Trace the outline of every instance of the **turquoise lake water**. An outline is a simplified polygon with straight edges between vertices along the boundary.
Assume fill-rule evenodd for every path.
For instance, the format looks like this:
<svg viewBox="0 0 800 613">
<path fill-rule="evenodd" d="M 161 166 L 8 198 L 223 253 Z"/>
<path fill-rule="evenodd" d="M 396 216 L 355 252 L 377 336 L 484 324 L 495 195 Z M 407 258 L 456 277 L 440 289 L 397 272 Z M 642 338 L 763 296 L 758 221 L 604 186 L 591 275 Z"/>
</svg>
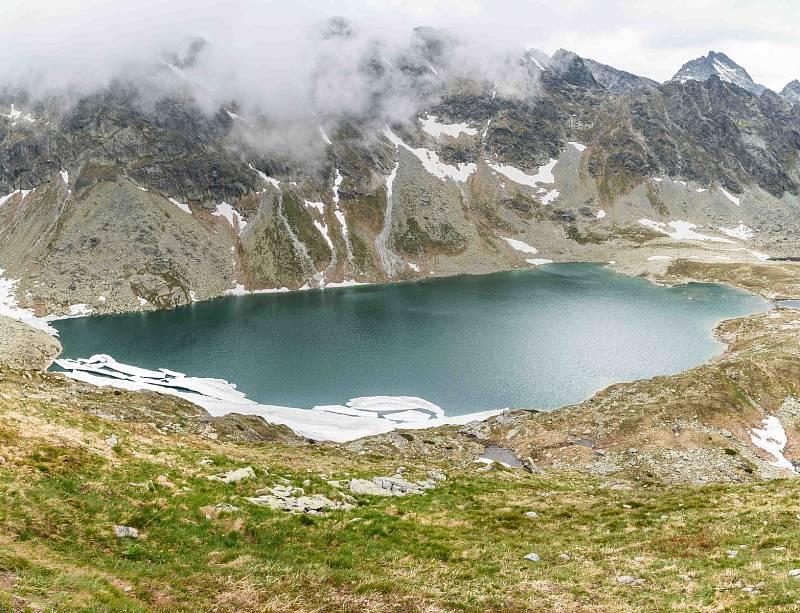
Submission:
<svg viewBox="0 0 800 613">
<path fill-rule="evenodd" d="M 644 280 L 620 275 L 594 264 L 556 264 L 530 270 L 426 280 L 418 282 L 224 298 L 167 311 L 55 321 L 64 347 L 63 357 L 80 358 L 104 352 L 125 363 L 152 369 L 167 368 L 195 376 L 223 378 L 234 383 L 254 401 L 305 408 L 322 404 L 341 404 L 357 396 L 392 395 L 418 396 L 442 406 L 449 415 L 503 407 L 552 408 L 580 401 L 608 384 L 681 371 L 703 362 L 724 349 L 710 334 L 716 321 L 766 310 L 768 303 L 750 294 L 718 285 L 692 284 L 671 288 L 658 287 Z"/>
</svg>

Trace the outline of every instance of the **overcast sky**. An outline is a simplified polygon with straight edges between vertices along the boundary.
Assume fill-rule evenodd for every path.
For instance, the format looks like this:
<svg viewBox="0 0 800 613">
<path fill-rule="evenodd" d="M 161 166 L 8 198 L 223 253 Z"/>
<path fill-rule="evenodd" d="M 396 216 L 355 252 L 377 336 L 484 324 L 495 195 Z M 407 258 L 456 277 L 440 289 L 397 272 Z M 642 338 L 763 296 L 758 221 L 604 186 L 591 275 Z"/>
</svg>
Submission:
<svg viewBox="0 0 800 613">
<path fill-rule="evenodd" d="M 755 80 L 779 91 L 790 79 L 800 78 L 800 3 L 795 0 L 654 0 L 491 0 L 11 0 L 0 0 L 0 76 L 49 66 L 48 79 L 90 79 L 191 34 L 203 34 L 215 44 L 236 45 L 250 53 L 262 42 L 278 40 L 286 50 L 303 43 L 303 25 L 335 14 L 348 17 L 365 29 L 379 31 L 386 37 L 400 37 L 415 25 L 438 25 L 475 38 L 475 53 L 493 44 L 539 47 L 549 53 L 560 47 L 660 81 L 670 78 L 683 62 L 712 50 L 724 51 L 749 71 Z"/>
<path fill-rule="evenodd" d="M 669 79 L 685 61 L 704 55 L 710 50 L 723 51 L 748 70 L 754 80 L 779 91 L 788 81 L 800 77 L 800 2 L 793 0 L 428 0 L 339 0 L 335 2 L 305 2 L 309 6 L 338 6 L 340 11 L 354 16 L 367 13 L 376 16 L 393 14 L 399 19 L 452 27 L 477 35 L 517 41 L 522 45 L 539 47 L 550 54 L 560 47 L 614 66 L 661 81 Z"/>
</svg>

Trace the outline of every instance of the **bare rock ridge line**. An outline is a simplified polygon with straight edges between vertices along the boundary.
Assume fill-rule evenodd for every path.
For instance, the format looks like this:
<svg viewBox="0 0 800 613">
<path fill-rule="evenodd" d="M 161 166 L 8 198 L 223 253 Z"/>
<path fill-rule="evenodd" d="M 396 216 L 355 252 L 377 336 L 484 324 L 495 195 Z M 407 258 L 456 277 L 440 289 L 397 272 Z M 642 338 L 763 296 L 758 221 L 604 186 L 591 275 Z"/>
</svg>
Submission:
<svg viewBox="0 0 800 613">
<path fill-rule="evenodd" d="M 661 84 L 561 49 L 551 56 L 533 49 L 519 51 L 511 84 L 497 75 L 463 77 L 450 53 L 459 43 L 441 31 L 415 29 L 416 46 L 402 57 L 377 57 L 376 73 L 362 75 L 368 84 L 382 70 L 402 78 L 416 104 L 404 118 L 387 117 L 381 95 L 361 114 L 316 116 L 306 132 L 311 136 L 306 160 L 255 146 L 256 136 L 279 128 L 226 102 L 216 114 L 202 111 L 206 93 L 188 65 L 169 57 L 152 69 L 173 87 L 148 106 L 135 86 L 117 83 L 68 103 L 63 98 L 40 99 L 25 91 L 0 94 L 0 264 L 4 281 L 13 282 L 14 308 L 41 315 L 64 316 L 167 308 L 233 293 L 377 282 L 531 267 L 547 261 L 626 261 L 639 255 L 668 257 L 678 245 L 695 247 L 694 258 L 747 264 L 768 258 L 797 257 L 800 173 L 794 161 L 800 148 L 800 116 L 791 82 L 780 95 L 754 83 L 745 69 L 719 51 L 686 63 L 670 81 Z M 537 249 L 537 258 L 527 257 L 502 238 L 512 238 Z M 207 44 L 196 49 L 197 58 L 208 52 Z"/>
</svg>

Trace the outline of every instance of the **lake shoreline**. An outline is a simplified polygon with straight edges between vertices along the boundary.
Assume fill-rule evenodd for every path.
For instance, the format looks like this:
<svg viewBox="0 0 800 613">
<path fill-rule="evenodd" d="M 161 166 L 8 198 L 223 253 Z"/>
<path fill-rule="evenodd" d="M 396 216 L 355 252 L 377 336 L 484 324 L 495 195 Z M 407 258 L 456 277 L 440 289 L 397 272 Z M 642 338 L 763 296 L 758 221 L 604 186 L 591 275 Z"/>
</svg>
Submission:
<svg viewBox="0 0 800 613">
<path fill-rule="evenodd" d="M 546 411 L 586 399 L 596 392 L 621 381 L 631 381 L 648 376 L 676 374 L 722 352 L 724 344 L 713 341 L 713 347 L 703 339 L 714 340 L 713 330 L 724 320 L 767 309 L 767 304 L 745 294 L 727 294 L 731 291 L 707 283 L 684 288 L 659 288 L 643 281 L 620 275 L 594 264 L 555 264 L 535 271 L 511 271 L 482 277 L 463 276 L 402 285 L 364 286 L 341 291 L 346 293 L 325 297 L 322 292 L 262 297 L 231 297 L 226 302 L 204 303 L 160 314 L 154 321 L 151 314 L 146 321 L 134 315 L 61 322 L 68 330 L 63 340 L 67 350 L 58 363 L 84 382 L 175 393 L 216 415 L 225 411 L 260 415 L 277 423 L 283 423 L 308 438 L 349 440 L 398 428 L 433 427 L 447 424 L 440 416 L 420 414 L 415 406 L 406 407 L 401 416 L 357 414 L 350 403 L 360 396 L 389 398 L 401 394 L 433 400 L 446 409 L 449 423 L 458 418 L 459 423 L 471 414 L 477 420 L 504 410 L 505 407 L 533 406 Z M 340 330 L 326 342 L 336 344 L 339 336 L 359 338 L 355 345 L 372 345 L 371 336 L 363 337 L 363 315 L 353 315 L 353 308 L 381 312 L 381 334 L 392 333 L 391 321 L 400 322 L 395 342 L 423 343 L 422 355 L 408 356 L 429 379 L 441 368 L 439 360 L 447 361 L 454 352 L 448 348 L 467 342 L 457 353 L 466 357 L 449 366 L 462 368 L 457 381 L 474 378 L 469 373 L 486 368 L 484 362 L 511 360 L 463 388 L 462 402 L 443 401 L 417 382 L 409 387 L 392 389 L 391 377 L 384 372 L 393 371 L 398 359 L 388 349 L 396 344 L 386 340 L 386 351 L 374 350 L 375 355 L 359 356 L 352 353 L 349 343 L 330 354 L 328 361 L 350 355 L 356 363 L 338 367 L 329 385 L 323 377 L 315 388 L 317 396 L 295 396 L 297 388 L 304 385 L 302 378 L 288 385 L 290 396 L 282 396 L 265 381 L 267 393 L 256 394 L 234 365 L 228 371 L 207 368 L 204 360 L 195 367 L 179 360 L 170 344 L 168 354 L 151 354 L 149 341 L 139 348 L 149 333 L 159 339 L 152 351 L 162 351 L 160 341 L 162 337 L 172 338 L 174 330 L 184 329 L 184 322 L 192 329 L 192 335 L 204 336 L 204 331 L 214 330 L 217 339 L 195 347 L 196 341 L 190 341 L 191 358 L 197 353 L 208 355 L 222 349 L 235 353 L 230 357 L 241 363 L 242 347 L 217 328 L 225 325 L 277 337 L 286 309 L 291 313 L 291 329 L 317 326 L 316 333 L 298 337 L 294 330 L 288 338 L 313 348 L 313 340 L 329 328 L 315 320 L 320 316 L 344 326 L 341 316 L 355 318 L 358 325 L 351 334 Z M 595 338 L 590 350 L 587 346 L 584 331 L 559 350 L 570 357 L 555 373 L 538 373 L 534 363 L 550 362 L 536 347 L 520 344 L 519 333 L 524 330 L 534 343 L 550 347 L 563 344 L 556 337 L 546 341 L 541 335 L 550 333 L 558 335 L 561 327 L 588 326 Z M 248 367 L 252 359 L 260 363 L 257 378 L 263 378 L 262 370 L 272 375 L 273 367 L 284 368 L 294 354 L 296 369 L 319 374 L 327 362 L 309 362 L 309 355 L 295 355 L 290 343 L 274 340 L 269 356 L 281 360 L 271 366 L 250 353 L 244 363 Z M 208 381 L 216 386 L 211 395 L 186 394 L 186 382 L 157 381 L 177 369 L 195 375 L 182 380 L 208 388 Z M 626 349 L 611 350 L 624 355 L 618 362 L 631 366 L 608 367 L 595 364 L 613 346 L 621 328 L 628 337 Z M 486 332 L 484 343 L 470 344 L 461 337 L 475 335 L 472 317 L 484 320 L 481 327 L 500 325 L 500 337 Z M 691 321 L 676 323 L 656 313 L 680 307 Z M 491 352 L 478 359 L 470 357 L 480 347 L 500 344 L 509 347 L 493 358 Z M 348 368 L 375 382 L 370 389 L 359 389 Z M 110 369 L 91 362 L 106 353 L 114 353 Z M 655 348 L 663 344 L 681 353 L 677 364 L 665 349 Z M 130 342 L 124 340 L 132 333 L 135 336 L 133 353 L 121 351 Z M 595 299 L 600 299 L 600 311 L 607 311 L 595 322 Z M 452 329 L 455 337 L 441 339 L 442 326 Z M 562 322 L 549 333 L 548 316 Z M 640 331 L 634 323 L 643 316 L 649 321 Z M 141 364 L 151 369 L 143 378 L 139 376 L 144 370 L 129 364 Z M 374 368 L 360 374 L 357 361 L 361 357 L 365 368 Z M 549 401 L 542 403 L 541 390 L 549 389 Z M 240 318 L 253 312 L 260 318 L 252 321 Z M 491 389 L 502 383 L 506 397 Z M 428 336 L 439 339 L 425 350 Z M 481 314 L 492 310 L 493 317 L 486 321 Z M 234 381 L 252 400 L 227 381 Z M 465 296 L 479 302 L 462 304 Z M 101 341 L 93 342 L 86 338 L 99 335 Z M 350 398 L 348 404 L 328 404 Z M 669 339 L 674 326 L 678 339 Z M 577 387 L 575 373 L 583 373 Z M 524 380 L 524 387 L 508 392 Z M 124 335 L 115 342 L 120 326 Z M 498 340 L 511 334 L 507 344 Z M 297 316 L 307 311 L 308 321 Z M 159 334 L 147 330 L 155 324 Z M 406 338 L 412 328 L 417 337 Z M 150 361 L 137 358 L 144 352 Z M 440 353 L 427 359 L 428 351 Z M 414 368 L 408 371 L 407 377 L 414 377 Z M 554 388 L 552 381 L 565 381 Z M 433 317 L 430 329 L 423 327 Z M 222 348 L 214 343 L 231 344 Z"/>
</svg>

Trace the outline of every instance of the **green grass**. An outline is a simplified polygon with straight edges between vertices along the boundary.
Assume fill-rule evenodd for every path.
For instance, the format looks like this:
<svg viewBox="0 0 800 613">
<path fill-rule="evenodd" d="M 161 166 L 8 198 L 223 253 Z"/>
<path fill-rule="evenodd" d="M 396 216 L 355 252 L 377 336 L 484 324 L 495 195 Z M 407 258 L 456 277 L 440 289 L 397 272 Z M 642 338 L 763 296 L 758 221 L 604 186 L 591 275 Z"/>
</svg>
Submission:
<svg viewBox="0 0 800 613">
<path fill-rule="evenodd" d="M 202 454 L 161 452 L 164 462 L 138 459 L 123 449 L 118 459 L 87 461 L 85 451 L 45 446 L 0 469 L 0 531 L 5 535 L 0 565 L 2 603 L 11 603 L 14 597 L 57 610 L 143 611 L 152 610 L 416 610 L 423 605 L 457 611 L 552 609 L 649 610 L 734 608 L 742 611 L 797 606 L 799 584 L 785 576 L 796 557 L 800 487 L 791 481 L 760 485 L 615 489 L 596 481 L 564 474 L 544 477 L 509 471 L 478 473 L 471 467 L 454 473 L 443 486 L 424 496 L 362 500 L 358 509 L 319 516 L 295 516 L 250 505 L 240 498 L 279 481 L 275 475 L 286 475 L 297 486 L 310 474 L 275 464 L 270 449 L 239 450 L 251 456 L 259 478 L 231 485 L 207 481 L 204 474 L 245 464 L 219 455 L 215 467 L 197 467 Z M 240 506 L 239 511 L 208 520 L 200 508 L 224 501 Z M 134 525 L 144 534 L 139 540 L 115 538 L 113 524 Z M 307 490 L 335 497 L 335 490 L 317 475 Z M 386 473 L 385 469 L 354 458 L 353 465 L 363 475 Z M 620 586 L 614 578 L 627 573 L 646 580 L 642 586 Z M 765 582 L 758 595 L 745 594 L 740 588 Z M 521 558 L 532 550 L 543 558 L 535 565 Z M 158 485 L 157 476 L 166 475 L 176 488 Z M 727 558 L 726 550 L 740 549 L 736 558 Z M 540 514 L 536 520 L 524 516 L 530 509 Z"/>
<path fill-rule="evenodd" d="M 97 392 L 75 396 L 55 379 L 41 389 L 34 380 L 24 398 L 10 393 L 14 381 L 0 380 L 0 540 L 0 610 L 93 611 L 616 611 L 791 611 L 800 608 L 800 582 L 786 575 L 791 568 L 800 567 L 800 482 L 788 480 L 736 485 L 678 486 L 646 481 L 599 480 L 567 472 L 537 474 L 501 469 L 484 472 L 456 450 L 398 459 L 390 453 L 361 455 L 336 446 L 274 443 L 245 445 L 184 435 L 161 435 L 144 421 L 107 421 L 81 411 L 82 406 L 133 412 L 138 402 L 167 419 L 171 401 L 163 397 Z M 431 467 L 445 470 L 450 478 L 427 495 L 398 498 L 359 498 L 357 508 L 318 516 L 298 516 L 251 505 L 243 500 L 285 480 L 312 493 L 339 496 L 328 480 L 391 474 L 402 463 L 411 478 L 422 478 Z M 257 479 L 228 485 L 206 480 L 206 475 L 248 465 L 256 469 Z M 115 538 L 114 524 L 133 526 L 141 532 L 140 540 Z M 224 501 L 240 508 L 208 519 L 204 509 Z M 642 585 L 619 585 L 619 574 L 642 578 Z M 533 551 L 543 560 L 532 564 L 522 558 Z M 113 432 L 120 442 L 112 448 L 104 440 Z M 185 418 L 184 409 L 175 405 L 176 423 Z M 198 465 L 201 459 L 213 459 L 214 466 Z"/>
</svg>

